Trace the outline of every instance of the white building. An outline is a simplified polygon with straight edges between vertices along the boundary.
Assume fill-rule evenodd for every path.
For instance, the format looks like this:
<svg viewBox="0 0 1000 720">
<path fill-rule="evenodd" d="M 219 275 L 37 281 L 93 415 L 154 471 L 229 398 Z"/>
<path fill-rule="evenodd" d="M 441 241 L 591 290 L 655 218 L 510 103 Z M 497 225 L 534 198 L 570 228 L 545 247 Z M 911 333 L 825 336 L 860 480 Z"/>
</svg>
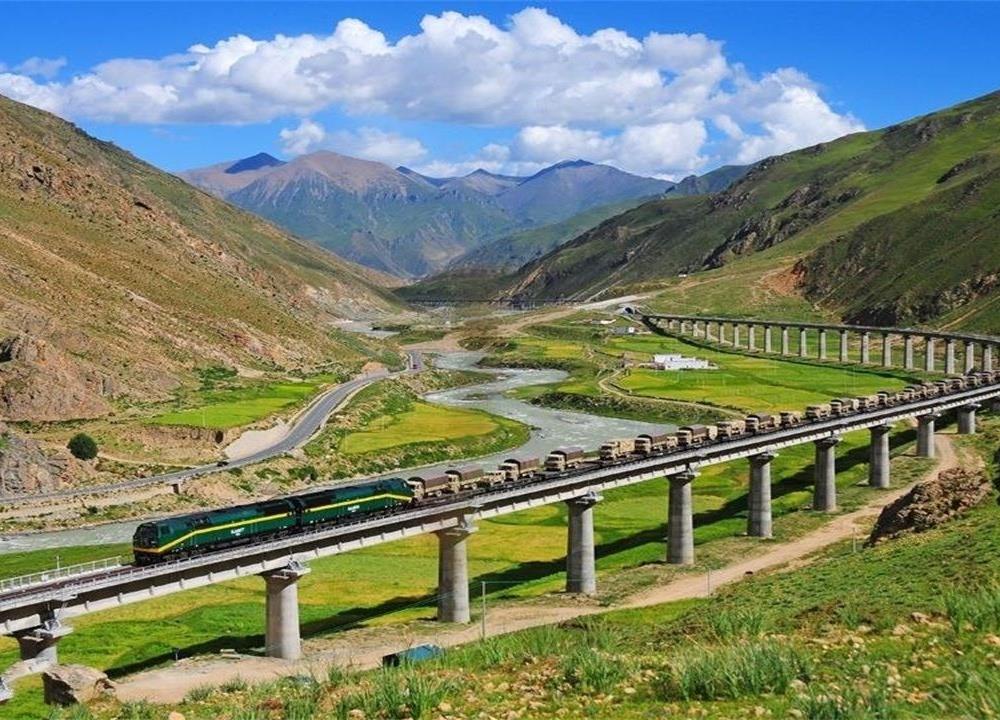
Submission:
<svg viewBox="0 0 1000 720">
<path fill-rule="evenodd" d="M 656 369 L 661 370 L 679 370 L 702 369 L 715 369 L 707 360 L 683 356 L 679 354 L 656 354 L 653 358 L 653 364 Z"/>
</svg>

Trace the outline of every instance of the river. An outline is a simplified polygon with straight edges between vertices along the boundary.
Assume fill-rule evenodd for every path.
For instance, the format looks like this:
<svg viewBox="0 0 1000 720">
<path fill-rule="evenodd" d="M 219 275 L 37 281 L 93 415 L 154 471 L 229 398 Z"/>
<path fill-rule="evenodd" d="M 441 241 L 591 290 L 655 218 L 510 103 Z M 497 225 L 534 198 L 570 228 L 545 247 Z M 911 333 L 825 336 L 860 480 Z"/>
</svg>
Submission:
<svg viewBox="0 0 1000 720">
<path fill-rule="evenodd" d="M 484 369 L 494 377 L 491 381 L 427 394 L 425 400 L 447 406 L 479 409 L 524 423 L 532 428 L 530 439 L 523 446 L 462 464 L 476 464 L 486 467 L 494 467 L 502 460 L 513 455 L 542 456 L 555 447 L 563 445 L 576 445 L 593 449 L 606 439 L 616 437 L 633 437 L 639 434 L 664 429 L 659 425 L 546 408 L 505 396 L 510 389 L 553 383 L 565 379 L 568 375 L 562 370 L 504 369 Z M 123 544 L 131 538 L 138 521 L 129 521 L 61 531 L 11 535 L 0 538 L 0 554 L 83 545 Z M 439 367 L 457 370 L 480 369 L 475 366 L 483 354 L 474 352 L 454 352 L 441 355 L 436 362 Z M 455 461 L 420 469 L 428 473 L 438 472 L 455 465 Z"/>
</svg>

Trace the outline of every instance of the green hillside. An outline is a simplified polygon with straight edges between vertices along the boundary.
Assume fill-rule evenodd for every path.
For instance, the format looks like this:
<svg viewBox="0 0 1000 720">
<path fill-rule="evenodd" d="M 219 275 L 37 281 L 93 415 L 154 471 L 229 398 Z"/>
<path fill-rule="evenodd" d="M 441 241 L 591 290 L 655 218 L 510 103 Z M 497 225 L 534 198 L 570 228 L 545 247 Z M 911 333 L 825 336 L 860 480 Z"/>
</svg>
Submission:
<svg viewBox="0 0 1000 720">
<path fill-rule="evenodd" d="M 542 256 L 609 218 L 620 214 L 642 203 L 638 198 L 589 209 L 559 222 L 520 231 L 485 244 L 466 253 L 452 262 L 446 273 L 471 269 L 489 269 L 501 272 L 512 272 L 528 262 Z"/>
<path fill-rule="evenodd" d="M 662 305 L 690 305 L 692 285 L 715 295 L 714 309 L 752 313 L 757 299 L 786 295 L 786 305 L 799 305 L 819 314 L 902 324 L 936 321 L 985 329 L 1000 329 L 1000 317 L 992 312 L 1000 263 L 1000 216 L 995 212 L 1000 151 L 1000 92 L 879 131 L 857 134 L 758 163 L 744 178 L 720 194 L 650 202 L 606 222 L 520 270 L 506 296 L 585 298 L 642 289 L 663 291 Z"/>
</svg>

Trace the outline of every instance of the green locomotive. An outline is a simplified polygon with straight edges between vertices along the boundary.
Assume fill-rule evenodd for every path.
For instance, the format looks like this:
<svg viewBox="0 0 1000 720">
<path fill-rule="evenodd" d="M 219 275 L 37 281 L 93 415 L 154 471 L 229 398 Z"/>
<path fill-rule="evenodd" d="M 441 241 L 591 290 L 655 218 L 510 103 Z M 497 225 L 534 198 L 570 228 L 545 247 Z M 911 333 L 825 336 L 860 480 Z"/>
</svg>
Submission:
<svg viewBox="0 0 1000 720">
<path fill-rule="evenodd" d="M 144 565 L 285 536 L 316 526 L 340 522 L 346 518 L 375 514 L 412 504 L 415 499 L 414 489 L 403 478 L 392 478 L 363 484 L 314 492 L 221 509 L 167 518 L 140 524 L 134 534 L 133 549 L 136 565 Z"/>
</svg>

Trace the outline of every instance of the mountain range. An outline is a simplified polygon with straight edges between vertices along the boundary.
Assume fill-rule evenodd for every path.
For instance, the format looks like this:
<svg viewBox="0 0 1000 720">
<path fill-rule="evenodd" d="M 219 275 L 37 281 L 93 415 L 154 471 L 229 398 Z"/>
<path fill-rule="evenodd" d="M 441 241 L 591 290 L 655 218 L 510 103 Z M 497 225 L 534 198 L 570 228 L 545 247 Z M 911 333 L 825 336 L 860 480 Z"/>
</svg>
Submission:
<svg viewBox="0 0 1000 720">
<path fill-rule="evenodd" d="M 166 399 L 182 384 L 197 382 L 197 369 L 219 365 L 252 370 L 313 367 L 332 362 L 360 364 L 377 349 L 335 330 L 332 323 L 345 316 L 394 308 L 398 304 L 381 286 L 386 279 L 291 236 L 258 217 L 223 202 L 48 113 L 0 96 L 0 419 L 33 421 L 56 420 L 104 415 L 117 406 Z M 259 157 L 234 174 L 255 173 L 274 165 Z"/>
<path fill-rule="evenodd" d="M 850 322 L 905 324 L 933 321 L 992 331 L 1000 330 L 1000 125 L 1000 92 L 876 131 L 859 133 L 759 162 L 733 184 L 714 194 L 652 200 L 607 220 L 508 276 L 481 283 L 507 298 L 584 298 L 619 294 L 637 289 L 686 290 L 673 294 L 692 310 L 706 305 L 697 298 L 727 294 L 731 313 L 748 312 L 754 299 L 782 294 L 822 307 Z"/>
<path fill-rule="evenodd" d="M 328 151 L 318 151 L 284 162 L 266 154 L 180 173 L 181 177 L 215 195 L 273 221 L 301 237 L 309 239 L 347 259 L 402 278 L 416 278 L 438 271 L 471 250 L 520 230 L 545 226 L 604 205 L 638 202 L 664 193 L 675 185 L 669 181 L 638 176 L 604 165 L 578 160 L 559 163 L 528 177 L 505 176 L 478 170 L 462 177 L 431 178 L 404 167 L 397 168 Z"/>
</svg>

